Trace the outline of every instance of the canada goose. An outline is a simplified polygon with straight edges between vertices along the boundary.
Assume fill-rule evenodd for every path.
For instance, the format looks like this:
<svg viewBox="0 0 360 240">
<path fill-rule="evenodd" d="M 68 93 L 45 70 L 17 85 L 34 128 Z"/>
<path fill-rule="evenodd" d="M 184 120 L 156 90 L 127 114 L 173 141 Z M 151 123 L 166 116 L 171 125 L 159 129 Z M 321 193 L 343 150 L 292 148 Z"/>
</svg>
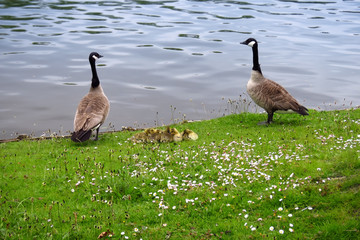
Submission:
<svg viewBox="0 0 360 240">
<path fill-rule="evenodd" d="M 173 138 L 173 141 L 178 142 L 178 141 L 182 141 L 182 136 L 176 128 L 169 128 L 168 133 L 169 131 Z"/>
<path fill-rule="evenodd" d="M 151 142 L 156 142 L 160 141 L 161 136 L 162 132 L 161 130 L 153 128 L 149 128 L 144 131 L 144 132 L 147 137 L 148 141 Z"/>
<path fill-rule="evenodd" d="M 250 38 L 245 41 L 240 43 L 252 47 L 253 57 L 253 65 L 252 70 L 251 77 L 247 84 L 247 91 L 250 96 L 256 104 L 265 109 L 268 114 L 268 118 L 266 122 L 262 122 L 258 124 L 270 124 L 272 121 L 274 112 L 278 110 L 284 110 L 286 111 L 291 110 L 298 113 L 302 115 L 308 115 L 308 109 L 297 102 L 282 86 L 275 82 L 264 77 L 261 70 L 259 62 L 258 51 L 258 43 L 254 38 Z"/>
<path fill-rule="evenodd" d="M 96 130 L 96 135 L 95 140 L 98 140 L 99 127 L 103 124 L 109 112 L 110 105 L 108 99 L 104 93 L 99 80 L 96 69 L 95 62 L 98 59 L 102 57 L 101 55 L 96 52 L 92 52 L 89 56 L 89 62 L 91 67 L 92 73 L 92 83 L 88 94 L 83 97 L 80 102 L 77 108 L 74 121 L 74 131 L 71 138 L 74 142 L 83 142 L 89 139 L 93 130 Z"/>
<path fill-rule="evenodd" d="M 141 132 L 137 133 L 130 138 L 131 141 L 135 143 L 146 142 L 147 142 L 148 138 L 147 134 L 144 132 Z"/>
<path fill-rule="evenodd" d="M 138 133 L 137 133 L 129 139 L 135 143 L 139 143 L 144 142 L 142 143 L 153 142 L 161 142 L 162 136 L 166 133 L 161 130 L 153 128 L 148 128 L 143 131 Z"/>
<path fill-rule="evenodd" d="M 196 140 L 198 139 L 198 135 L 193 131 L 189 129 L 185 129 L 182 133 L 182 136 L 183 140 Z"/>
<path fill-rule="evenodd" d="M 159 129 L 151 128 L 146 129 L 142 132 L 137 133 L 130 138 L 130 140 L 136 143 L 141 143 L 141 142 L 145 143 L 152 142 L 152 143 L 157 142 L 177 142 L 182 140 L 182 135 L 178 132 L 179 131 L 175 128 L 166 127 L 168 128 L 164 131 Z"/>
<path fill-rule="evenodd" d="M 159 142 L 163 143 L 166 142 L 172 142 L 174 140 L 172 134 L 171 135 L 170 131 L 166 130 L 167 131 L 163 131 L 161 132 Z"/>
<path fill-rule="evenodd" d="M 181 135 L 176 128 L 173 128 L 167 127 L 165 131 L 161 131 L 160 133 L 160 137 L 159 142 L 177 142 L 182 141 L 182 137 Z"/>
</svg>

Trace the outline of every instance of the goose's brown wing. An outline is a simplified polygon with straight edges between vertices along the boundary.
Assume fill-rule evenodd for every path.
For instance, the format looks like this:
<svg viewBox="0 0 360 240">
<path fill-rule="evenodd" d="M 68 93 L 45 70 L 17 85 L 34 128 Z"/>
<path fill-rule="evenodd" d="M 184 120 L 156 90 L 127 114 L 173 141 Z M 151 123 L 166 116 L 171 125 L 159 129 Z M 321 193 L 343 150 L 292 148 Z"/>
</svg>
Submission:
<svg viewBox="0 0 360 240">
<path fill-rule="evenodd" d="M 109 111 L 109 106 L 108 99 L 104 96 L 89 97 L 87 94 L 80 102 L 75 116 L 74 123 L 74 128 L 75 132 L 80 130 L 87 131 L 92 129 L 103 123 Z"/>
<path fill-rule="evenodd" d="M 264 83 L 263 89 L 266 93 L 267 94 L 263 93 L 268 97 L 268 106 L 275 111 L 276 110 L 288 110 L 299 111 L 299 109 L 301 105 L 297 102 L 295 98 L 292 97 L 288 91 L 279 84 L 271 80 L 267 79 Z"/>
</svg>

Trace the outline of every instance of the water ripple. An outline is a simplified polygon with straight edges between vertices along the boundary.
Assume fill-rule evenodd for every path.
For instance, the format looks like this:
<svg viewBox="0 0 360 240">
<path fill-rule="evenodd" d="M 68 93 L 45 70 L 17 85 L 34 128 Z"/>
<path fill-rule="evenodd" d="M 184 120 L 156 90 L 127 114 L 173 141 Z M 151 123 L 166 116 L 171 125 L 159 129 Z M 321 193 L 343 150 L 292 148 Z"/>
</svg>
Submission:
<svg viewBox="0 0 360 240">
<path fill-rule="evenodd" d="M 259 40 L 260 61 L 265 75 L 282 84 L 295 93 L 301 102 L 305 101 L 311 107 L 317 107 L 325 101 L 346 99 L 360 105 L 360 97 L 358 93 L 360 69 L 357 64 L 360 51 L 359 43 L 360 31 L 359 5 L 357 1 L 342 1 L 272 0 L 260 3 L 256 2 L 229 0 L 216 1 L 180 0 L 157 0 L 117 1 L 113 0 L 87 1 L 25 1 L 1 1 L 0 6 L 0 69 L 3 83 L 0 96 L 1 103 L 7 114 L 0 114 L 0 125 L 6 130 L 13 132 L 5 123 L 10 122 L 22 129 L 40 130 L 46 126 L 33 127 L 30 123 L 35 116 L 30 110 L 37 106 L 40 96 L 59 107 L 69 122 L 51 122 L 46 128 L 62 125 L 67 129 L 71 129 L 73 113 L 80 95 L 86 93 L 90 84 L 91 74 L 87 57 L 90 51 L 97 51 L 105 57 L 98 61 L 98 72 L 104 88 L 113 106 L 108 120 L 120 125 L 131 125 L 140 119 L 145 123 L 152 122 L 156 112 L 166 115 L 171 104 L 187 114 L 189 118 L 198 119 L 216 116 L 200 111 L 205 103 L 211 109 L 220 108 L 219 101 L 222 97 L 235 98 L 244 93 L 251 69 L 251 50 L 238 43 L 251 36 Z M 60 114 L 47 105 L 47 101 L 42 101 L 44 105 L 37 109 L 45 119 L 52 119 Z M 22 105 L 23 117 L 10 121 L 7 116 L 16 115 L 13 105 Z M 3 96 L 11 96 L 11 100 L 3 101 Z M 188 104 L 189 99 L 193 99 L 192 103 Z"/>
</svg>

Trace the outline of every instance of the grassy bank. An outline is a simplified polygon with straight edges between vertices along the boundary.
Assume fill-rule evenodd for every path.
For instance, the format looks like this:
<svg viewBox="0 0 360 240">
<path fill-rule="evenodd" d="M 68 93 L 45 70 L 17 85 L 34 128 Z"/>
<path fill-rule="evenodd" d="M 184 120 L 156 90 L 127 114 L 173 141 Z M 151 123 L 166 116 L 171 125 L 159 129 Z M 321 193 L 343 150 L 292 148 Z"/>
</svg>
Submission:
<svg viewBox="0 0 360 240">
<path fill-rule="evenodd" d="M 122 239 L 258 239 L 262 238 L 291 239 L 360 239 L 360 213 L 360 109 L 352 110 L 321 112 L 311 111 L 310 116 L 304 117 L 296 115 L 275 115 L 275 122 L 270 126 L 258 126 L 257 122 L 265 120 L 266 115 L 245 113 L 206 121 L 182 124 L 174 126 L 180 131 L 189 127 L 199 135 L 199 140 L 174 143 L 134 144 L 126 140 L 135 132 L 117 132 L 101 135 L 99 141 L 76 144 L 67 139 L 56 138 L 49 140 L 28 140 L 0 144 L 1 189 L 0 198 L 0 239 L 50 239 L 95 239 L 104 231 L 107 238 Z"/>
</svg>

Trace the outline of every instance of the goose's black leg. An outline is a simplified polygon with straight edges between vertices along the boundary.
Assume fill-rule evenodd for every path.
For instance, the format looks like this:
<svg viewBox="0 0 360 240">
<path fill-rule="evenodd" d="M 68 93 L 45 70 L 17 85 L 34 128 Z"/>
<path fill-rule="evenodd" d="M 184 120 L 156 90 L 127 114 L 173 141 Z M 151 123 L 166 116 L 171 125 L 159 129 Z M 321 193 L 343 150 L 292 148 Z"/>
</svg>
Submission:
<svg viewBox="0 0 360 240">
<path fill-rule="evenodd" d="M 95 141 L 99 140 L 98 139 L 99 127 L 96 129 L 96 132 Z"/>
<path fill-rule="evenodd" d="M 267 121 L 259 122 L 258 125 L 267 125 L 271 124 L 271 123 L 273 120 L 273 112 L 268 112 L 268 116 Z"/>
<path fill-rule="evenodd" d="M 268 113 L 267 125 L 268 124 L 270 124 L 273 120 L 273 112 L 272 112 Z"/>
</svg>

